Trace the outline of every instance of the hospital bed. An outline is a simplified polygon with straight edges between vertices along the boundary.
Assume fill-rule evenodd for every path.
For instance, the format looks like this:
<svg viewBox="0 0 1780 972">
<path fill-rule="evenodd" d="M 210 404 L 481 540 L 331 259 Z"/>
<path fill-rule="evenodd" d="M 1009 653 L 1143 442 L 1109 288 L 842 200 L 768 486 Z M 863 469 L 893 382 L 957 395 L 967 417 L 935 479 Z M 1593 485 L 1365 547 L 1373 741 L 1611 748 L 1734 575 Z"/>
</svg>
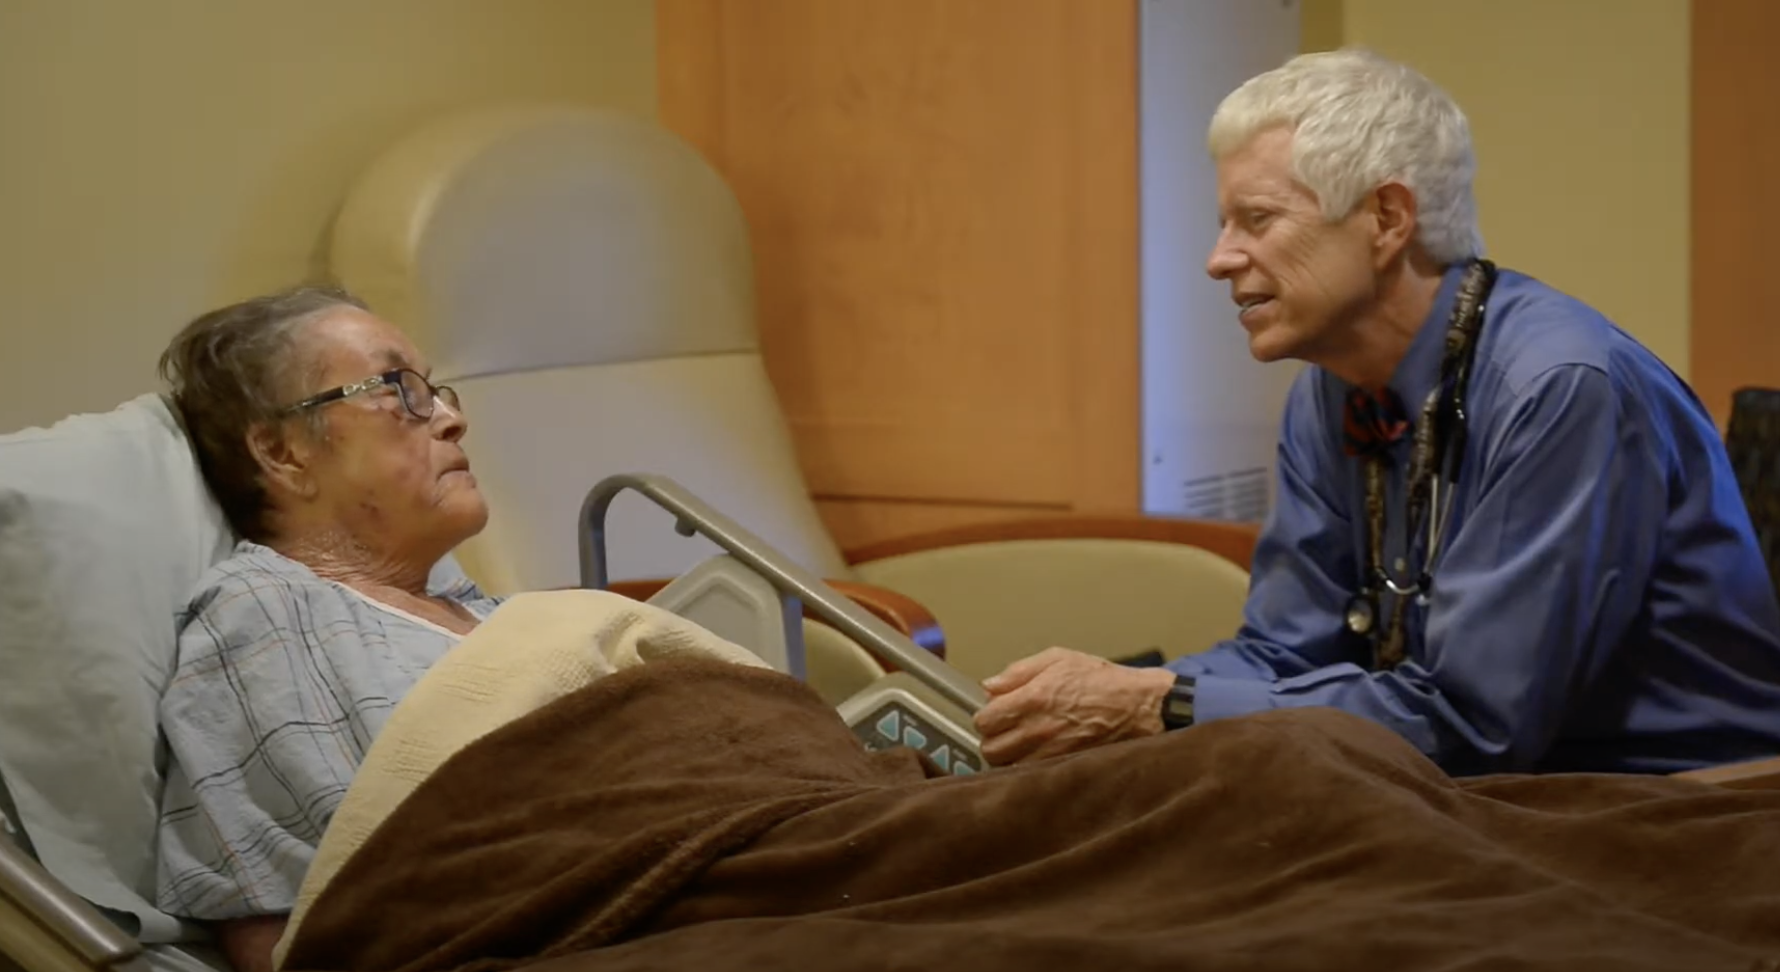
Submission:
<svg viewBox="0 0 1780 972">
<path fill-rule="evenodd" d="M 198 575 L 233 546 L 229 529 L 206 491 L 178 420 L 162 398 L 150 394 L 106 414 L 76 416 L 53 427 L 0 438 L 0 639 L 0 821 L 0 959 L 33 972 L 104 968 L 197 970 L 218 964 L 200 932 L 152 907 L 152 839 L 162 760 L 153 719 L 158 688 L 173 662 L 173 612 Z M 865 749 L 911 746 L 958 776 L 983 771 L 969 719 L 983 697 L 981 688 L 894 626 L 852 602 L 711 504 L 665 476 L 642 474 L 608 477 L 585 495 L 575 528 L 582 587 L 605 588 L 612 572 L 608 514 L 618 495 L 633 495 L 666 513 L 679 535 L 703 539 L 719 551 L 658 590 L 651 600 L 753 650 L 777 670 L 806 677 L 805 613 L 829 624 L 889 670 L 839 707 Z M 441 584 L 462 570 L 449 557 L 434 575 Z"/>
<path fill-rule="evenodd" d="M 598 585 L 670 605 L 803 674 L 872 744 L 915 743 L 932 754 L 966 732 L 974 679 L 1047 636 L 1113 655 L 1159 646 L 1192 651 L 1236 624 L 1248 557 L 1240 528 L 1208 548 L 1149 531 L 1192 528 L 1139 518 L 1057 518 L 991 535 L 929 537 L 864 558 L 839 551 L 815 514 L 758 348 L 746 227 L 730 192 L 696 154 L 651 123 L 609 112 L 528 107 L 481 112 L 417 131 L 370 167 L 343 206 L 327 256 L 341 279 L 413 335 L 462 395 L 475 427 L 466 442 L 493 513 L 489 530 L 439 567 L 443 576 L 467 571 L 492 592 Z M 0 956 L 36 971 L 130 965 L 196 970 L 219 963 L 198 931 L 152 907 L 153 827 L 163 759 L 154 726 L 155 705 L 173 656 L 171 616 L 205 568 L 225 556 L 233 541 L 167 405 L 155 395 L 0 439 L 0 742 L 8 834 L 0 840 Z M 949 644 L 911 589 L 932 592 L 965 639 Z M 582 541 L 599 540 L 591 552 L 562 537 L 592 503 Z M 981 766 L 955 744 L 942 755 L 955 773 Z M 960 587 L 1022 610 L 979 612 Z M 768 567 L 738 561 L 763 548 L 780 552 Z M 596 481 L 622 486 L 597 503 L 585 491 Z M 965 677 L 933 662 L 944 655 L 966 663 Z M 611 478 L 636 469 L 656 475 L 629 481 Z M 1054 592 L 1041 605 L 1027 593 L 1036 587 Z M 829 618 L 789 624 L 796 613 Z M 697 497 L 721 501 L 725 517 Z"/>
</svg>

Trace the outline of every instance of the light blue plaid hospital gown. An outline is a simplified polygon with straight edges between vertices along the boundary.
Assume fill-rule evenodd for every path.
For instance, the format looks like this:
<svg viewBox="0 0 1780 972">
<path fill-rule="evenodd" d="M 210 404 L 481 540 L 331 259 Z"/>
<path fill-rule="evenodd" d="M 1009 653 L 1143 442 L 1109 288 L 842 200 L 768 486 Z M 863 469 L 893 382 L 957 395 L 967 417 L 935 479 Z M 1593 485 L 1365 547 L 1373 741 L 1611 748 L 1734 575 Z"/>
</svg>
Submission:
<svg viewBox="0 0 1780 972">
<path fill-rule="evenodd" d="M 161 701 L 160 720 L 170 756 L 160 810 L 157 877 L 158 905 L 171 914 L 205 921 L 290 912 L 318 844 L 368 748 L 398 701 L 460 637 L 441 627 L 367 598 L 263 546 L 243 541 L 228 560 L 209 570 L 179 620 L 177 665 Z M 500 603 L 459 577 L 454 585 L 434 587 L 484 619 Z"/>
</svg>

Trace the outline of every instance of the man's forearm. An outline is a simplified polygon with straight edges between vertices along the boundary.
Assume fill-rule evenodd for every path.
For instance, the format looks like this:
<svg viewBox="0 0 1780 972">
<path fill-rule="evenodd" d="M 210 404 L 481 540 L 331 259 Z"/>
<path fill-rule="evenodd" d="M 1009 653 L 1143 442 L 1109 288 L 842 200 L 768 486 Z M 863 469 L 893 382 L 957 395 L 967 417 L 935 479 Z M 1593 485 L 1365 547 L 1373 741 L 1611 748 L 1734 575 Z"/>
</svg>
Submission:
<svg viewBox="0 0 1780 972">
<path fill-rule="evenodd" d="M 1318 667 L 1287 647 L 1251 638 L 1234 638 L 1219 643 L 1202 652 L 1180 656 L 1164 666 L 1176 674 L 1271 681 L 1308 671 Z"/>
</svg>

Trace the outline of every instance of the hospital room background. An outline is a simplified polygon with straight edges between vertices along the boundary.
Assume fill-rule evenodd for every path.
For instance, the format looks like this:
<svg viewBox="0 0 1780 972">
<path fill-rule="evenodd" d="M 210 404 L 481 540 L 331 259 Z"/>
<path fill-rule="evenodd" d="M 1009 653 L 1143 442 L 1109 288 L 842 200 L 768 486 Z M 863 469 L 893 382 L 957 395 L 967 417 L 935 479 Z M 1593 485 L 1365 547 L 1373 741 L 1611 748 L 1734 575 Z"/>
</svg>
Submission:
<svg viewBox="0 0 1780 972">
<path fill-rule="evenodd" d="M 817 510 L 843 547 L 961 523 L 1089 510 L 1251 519 L 1264 509 L 1269 442 L 1288 371 L 1250 364 L 1218 290 L 1201 276 L 1213 176 L 1197 141 L 1219 90 L 1294 51 L 1363 44 L 1417 65 L 1459 96 L 1476 129 L 1483 231 L 1493 256 L 1597 304 L 1689 379 L 1723 421 L 1731 388 L 1775 380 L 1780 350 L 1747 282 L 1770 266 L 1774 193 L 1742 175 L 1773 170 L 1780 142 L 1753 112 L 1775 112 L 1776 66 L 1766 49 L 1736 41 L 1774 30 L 1780 12 L 1756 0 L 1505 0 L 1487 9 L 1421 1 L 933 0 L 904 4 L 776 0 L 389 0 L 291 5 L 89 0 L 9 0 L 0 6 L 0 330 L 0 430 L 46 423 L 151 390 L 156 352 L 194 312 L 307 277 L 326 263 L 326 230 L 353 178 L 396 137 L 434 117 L 492 102 L 565 101 L 648 116 L 697 147 L 737 193 L 753 237 L 761 346 Z"/>
<path fill-rule="evenodd" d="M 615 108 L 655 121 L 693 144 L 736 192 L 752 232 L 762 352 L 821 518 L 843 547 L 985 520 L 1105 511 L 1253 519 L 1265 505 L 1264 469 L 1287 369 L 1252 365 L 1217 287 L 1202 278 L 1212 178 L 1198 141 L 1218 91 L 1293 52 L 1360 43 L 1411 62 L 1451 89 L 1470 114 L 1478 143 L 1483 230 L 1492 255 L 1600 306 L 1692 382 L 1723 422 L 1733 387 L 1780 381 L 1780 346 L 1756 301 L 1775 244 L 1758 227 L 1780 207 L 1764 180 L 1780 153 L 1773 123 L 1780 69 L 1761 47 L 1724 42 L 1774 30 L 1780 11 L 1758 0 L 1503 0 L 1488 7 L 1418 0 L 935 0 L 890 4 L 824 0 L 335 0 L 297 5 L 180 0 L 7 0 L 0 4 L 0 431 L 47 423 L 155 388 L 154 359 L 174 330 L 202 309 L 291 283 L 325 266 L 327 228 L 355 176 L 395 139 L 431 119 L 480 105 L 543 101 Z M 1239 390 L 1224 408 L 1204 408 L 1222 383 Z"/>
<path fill-rule="evenodd" d="M 1360 44 L 1413 65 L 1449 90 L 1469 114 L 1480 166 L 1476 186 L 1487 255 L 1597 306 L 1687 379 L 1737 445 L 1740 388 L 1780 389 L 1780 343 L 1765 298 L 1780 217 L 1780 4 L 1764 0 L 659 0 L 0 0 L 0 588 L 0 706 L 50 720 L 10 742 L 84 740 L 91 706 L 38 704 L 31 679 L 129 703 L 101 720 L 117 745 L 68 745 L 79 759 L 32 779 L 5 746 L 0 794 L 0 839 L 0 970 L 49 927 L 60 943 L 28 972 L 64 968 L 63 946 L 114 962 L 146 942 L 165 960 L 184 932 L 143 902 L 155 819 L 155 680 L 173 658 L 172 611 L 234 541 L 159 390 L 156 358 L 185 323 L 208 309 L 317 278 L 338 277 L 409 335 L 461 396 L 489 527 L 434 568 L 448 585 L 462 568 L 493 593 L 606 585 L 664 608 L 804 679 L 867 745 L 911 746 L 952 776 L 982 771 L 971 722 L 986 677 L 1048 643 L 1124 660 L 1200 651 L 1240 626 L 1257 528 L 1269 511 L 1277 422 L 1296 364 L 1257 365 L 1223 286 L 1202 269 L 1218 222 L 1204 129 L 1224 92 L 1297 53 Z M 1780 504 L 1745 486 L 1768 556 L 1780 564 Z M 146 920 L 125 938 L 73 896 Z M 123 787 L 120 799 L 93 799 L 70 782 L 85 775 Z M 40 832 L 41 873 L 7 837 Z M 634 493 L 606 508 L 594 500 L 621 473 Z"/>
</svg>

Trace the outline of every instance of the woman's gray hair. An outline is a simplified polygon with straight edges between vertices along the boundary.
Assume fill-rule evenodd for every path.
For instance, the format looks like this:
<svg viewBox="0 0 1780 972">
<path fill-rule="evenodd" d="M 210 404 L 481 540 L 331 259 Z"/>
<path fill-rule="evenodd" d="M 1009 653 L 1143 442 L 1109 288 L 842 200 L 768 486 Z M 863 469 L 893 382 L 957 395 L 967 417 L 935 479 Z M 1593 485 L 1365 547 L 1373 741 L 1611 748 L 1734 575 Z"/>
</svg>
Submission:
<svg viewBox="0 0 1780 972">
<path fill-rule="evenodd" d="M 1418 210 L 1418 242 L 1442 265 L 1482 255 L 1485 247 L 1478 226 L 1472 184 L 1476 168 L 1467 117 L 1449 96 L 1420 72 L 1365 50 L 1345 49 L 1297 56 L 1283 66 L 1250 79 L 1223 100 L 1209 125 L 1208 142 L 1213 158 L 1222 159 L 1265 130 L 1283 126 L 1292 132 L 1292 163 L 1295 177 L 1318 196 L 1326 220 L 1345 219 L 1365 195 L 1388 182 L 1399 182 L 1415 194 Z"/>
<path fill-rule="evenodd" d="M 191 321 L 173 340 L 159 360 L 159 374 L 170 385 L 170 397 L 186 429 L 207 483 L 238 535 L 261 543 L 269 538 L 268 500 L 259 464 L 247 445 L 248 435 L 255 426 L 281 427 L 289 406 L 307 394 L 321 363 L 303 347 L 301 336 L 306 325 L 340 306 L 367 310 L 365 303 L 342 289 L 324 286 L 304 286 L 215 309 Z"/>
</svg>

